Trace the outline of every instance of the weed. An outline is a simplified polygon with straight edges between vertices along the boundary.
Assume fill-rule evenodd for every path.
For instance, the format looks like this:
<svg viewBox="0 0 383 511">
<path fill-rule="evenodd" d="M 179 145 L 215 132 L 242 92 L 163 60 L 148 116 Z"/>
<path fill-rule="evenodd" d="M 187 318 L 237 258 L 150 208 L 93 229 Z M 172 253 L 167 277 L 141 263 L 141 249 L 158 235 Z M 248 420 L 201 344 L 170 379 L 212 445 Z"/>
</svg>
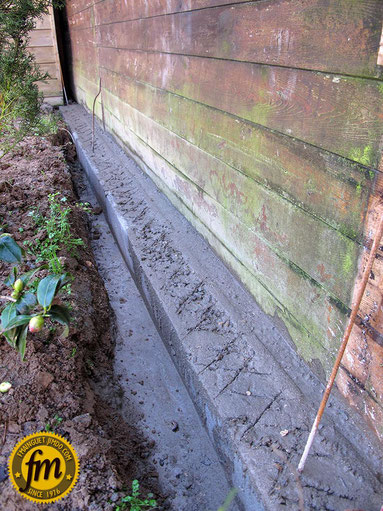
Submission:
<svg viewBox="0 0 383 511">
<path fill-rule="evenodd" d="M 236 489 L 232 489 L 229 493 L 225 501 L 222 506 L 217 510 L 220 511 L 228 511 L 230 506 L 234 499 L 237 493 L 237 491 Z"/>
<path fill-rule="evenodd" d="M 4 230 L 5 232 L 7 228 L 7 224 L 4 219 L 4 218 L 0 217 L 0 233 L 4 232 Z"/>
<path fill-rule="evenodd" d="M 75 347 L 73 348 L 72 349 L 71 354 L 71 358 L 75 357 L 75 356 L 77 352 L 77 348 Z"/>
<path fill-rule="evenodd" d="M 50 423 L 46 423 L 45 426 L 45 431 L 47 431 L 48 432 L 53 431 L 62 423 L 63 419 L 64 418 L 60 417 L 56 414 Z"/>
<path fill-rule="evenodd" d="M 140 499 L 139 484 L 138 480 L 134 480 L 132 483 L 132 494 L 128 496 L 123 497 L 119 503 L 115 507 L 115 511 L 140 511 L 147 510 L 149 511 L 157 508 L 157 501 L 153 499 L 153 494 L 149 493 L 145 499 Z M 219 508 L 217 511 L 228 511 L 237 493 L 237 489 L 232 489 L 229 493 L 223 504 Z"/>
<path fill-rule="evenodd" d="M 77 205 L 77 207 L 86 213 L 91 213 L 92 211 L 91 204 L 90 206 L 89 202 L 78 202 Z"/>
<path fill-rule="evenodd" d="M 76 247 L 84 245 L 83 239 L 72 237 L 70 226 L 69 217 L 72 210 L 69 206 L 65 207 L 61 205 L 67 201 L 66 196 L 58 200 L 59 193 L 48 195 L 49 203 L 49 210 L 47 215 L 42 215 L 37 208 L 29 213 L 36 225 L 38 234 L 40 234 L 40 238 L 32 242 L 28 241 L 24 242 L 24 244 L 36 258 L 37 262 L 47 261 L 50 271 L 57 274 L 62 273 L 63 269 L 57 253 L 63 249 L 68 250 L 72 255 L 76 255 Z"/>
<path fill-rule="evenodd" d="M 140 497 L 139 484 L 138 480 L 133 480 L 132 485 L 132 494 L 128 496 L 123 497 L 119 503 L 115 506 L 115 511 L 122 511 L 124 510 L 131 511 L 154 510 L 157 506 L 157 502 L 153 498 L 153 494 L 149 493 L 146 498 L 142 499 Z"/>
<path fill-rule="evenodd" d="M 58 130 L 60 117 L 59 115 L 54 113 L 49 113 L 51 114 L 41 115 L 39 122 L 32 132 L 34 135 L 41 136 L 56 134 Z"/>
<path fill-rule="evenodd" d="M 92 372 L 95 366 L 94 362 L 88 358 L 87 358 L 85 362 L 86 362 L 86 364 L 88 371 Z"/>
<path fill-rule="evenodd" d="M 70 281 L 69 283 L 64 286 L 63 286 L 62 290 L 69 296 L 72 294 L 72 284 Z M 70 310 L 73 308 L 69 305 L 68 304 L 68 309 Z M 72 279 L 72 276 L 71 277 Z"/>
</svg>

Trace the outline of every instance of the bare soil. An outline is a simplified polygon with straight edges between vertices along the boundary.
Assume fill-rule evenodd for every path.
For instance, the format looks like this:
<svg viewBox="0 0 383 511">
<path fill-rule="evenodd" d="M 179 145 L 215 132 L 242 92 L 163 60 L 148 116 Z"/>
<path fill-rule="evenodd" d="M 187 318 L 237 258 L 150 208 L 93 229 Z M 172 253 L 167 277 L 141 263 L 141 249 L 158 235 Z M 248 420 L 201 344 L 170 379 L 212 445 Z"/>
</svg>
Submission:
<svg viewBox="0 0 383 511">
<path fill-rule="evenodd" d="M 48 425 L 57 433 L 69 439 L 76 449 L 80 459 L 81 471 L 79 481 L 71 494 L 64 499 L 48 506 L 51 510 L 112 510 L 116 501 L 130 489 L 132 478 L 139 478 L 143 492 L 151 491 L 158 495 L 159 491 L 155 486 L 155 467 L 144 461 L 154 445 L 131 425 L 127 426 L 118 411 L 118 404 L 110 396 L 114 394 L 118 397 L 120 389 L 113 379 L 113 337 L 111 333 L 111 312 L 106 291 L 97 270 L 89 242 L 86 213 L 79 206 L 73 190 L 68 161 L 75 159 L 75 151 L 66 130 L 63 126 L 57 135 L 49 138 L 30 137 L 0 162 L 0 223 L 21 244 L 36 237 L 36 229 L 30 211 L 38 206 L 42 214 L 48 209 L 48 194 L 58 192 L 67 198 L 67 203 L 72 207 L 71 222 L 73 236 L 84 239 L 85 245 L 79 248 L 75 257 L 63 250 L 60 254 L 66 270 L 74 277 L 71 294 L 65 298 L 72 307 L 73 320 L 68 337 L 60 337 L 60 329 L 45 329 L 43 333 L 28 337 L 25 361 L 2 338 L 0 344 L 0 381 L 10 381 L 13 387 L 7 394 L 0 394 L 0 508 L 9 511 L 36 509 L 36 505 L 19 496 L 13 488 L 7 474 L 7 463 L 13 447 L 25 435 L 45 429 Z M 9 272 L 9 265 L 0 262 L 0 282 L 4 281 Z M 109 385 L 114 391 L 103 398 L 97 389 Z M 28 256 L 28 267 L 34 264 L 33 257 Z M 6 288 L 0 284 L 0 294 L 6 293 Z"/>
</svg>

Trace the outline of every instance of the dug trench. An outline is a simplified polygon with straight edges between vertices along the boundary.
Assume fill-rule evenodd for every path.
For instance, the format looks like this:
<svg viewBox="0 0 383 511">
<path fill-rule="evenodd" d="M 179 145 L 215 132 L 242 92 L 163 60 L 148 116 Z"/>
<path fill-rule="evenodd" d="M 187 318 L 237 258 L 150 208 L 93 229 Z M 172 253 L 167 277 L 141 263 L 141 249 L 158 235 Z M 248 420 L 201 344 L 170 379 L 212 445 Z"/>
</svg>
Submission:
<svg viewBox="0 0 383 511">
<path fill-rule="evenodd" d="M 31 433 L 44 430 L 52 431 L 70 440 L 80 458 L 80 477 L 73 491 L 63 499 L 46 506 L 53 510 L 114 510 L 123 497 L 130 494 L 132 481 L 138 479 L 143 497 L 151 491 L 158 504 L 157 509 L 200 511 L 216 510 L 229 492 L 230 488 L 215 451 L 202 426 L 188 394 L 156 330 L 118 251 L 101 210 L 83 177 L 68 132 L 62 125 L 57 135 L 44 138 L 30 137 L 0 162 L 0 216 L 2 229 L 11 234 L 20 245 L 44 240 L 44 232 L 36 231 L 33 210 L 46 217 L 49 213 L 49 194 L 59 194 L 54 197 L 62 206 L 70 209 L 71 234 L 85 243 L 71 253 L 64 247 L 58 253 L 63 269 L 73 276 L 70 292 L 64 296 L 64 301 L 71 307 L 73 320 L 68 335 L 52 325 L 41 333 L 28 336 L 25 361 L 2 339 L 0 346 L 0 382 L 6 381 L 12 383 L 12 389 L 0 396 L 0 509 L 9 511 L 34 510 L 37 504 L 20 497 L 10 482 L 7 466 L 10 454 L 18 440 Z M 0 281 L 4 281 L 9 273 L 9 265 L 0 263 Z M 35 257 L 30 253 L 26 258 L 30 267 L 36 264 Z M 0 295 L 10 292 L 1 284 Z M 85 207 L 77 194 L 91 205 Z M 237 510 L 234 502 L 230 509 Z"/>
</svg>

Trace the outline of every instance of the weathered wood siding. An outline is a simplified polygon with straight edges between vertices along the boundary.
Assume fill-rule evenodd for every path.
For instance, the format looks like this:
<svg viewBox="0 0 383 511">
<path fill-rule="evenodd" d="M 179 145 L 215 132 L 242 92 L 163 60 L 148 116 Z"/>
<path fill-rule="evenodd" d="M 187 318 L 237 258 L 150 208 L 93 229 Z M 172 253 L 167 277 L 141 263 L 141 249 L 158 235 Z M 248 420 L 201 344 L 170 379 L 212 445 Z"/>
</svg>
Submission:
<svg viewBox="0 0 383 511">
<path fill-rule="evenodd" d="M 299 353 L 324 378 L 331 368 L 345 325 L 358 274 L 374 232 L 381 191 L 381 155 L 383 127 L 383 94 L 382 69 L 377 64 L 383 17 L 382 0 L 268 0 L 260 1 L 206 0 L 68 0 L 67 5 L 77 98 L 90 108 L 102 79 L 106 126 L 146 165 L 151 176 L 245 283 L 265 311 L 283 320 Z M 383 438 L 383 341 L 382 295 L 383 269 L 380 258 L 360 316 L 370 320 L 354 337 L 339 379 L 342 391 L 364 412 L 377 432 Z"/>
<path fill-rule="evenodd" d="M 53 105 L 63 105 L 63 95 L 61 81 L 56 35 L 53 13 L 51 9 L 49 13 L 37 21 L 36 28 L 31 33 L 29 47 L 32 53 L 35 55 L 37 63 L 39 64 L 42 71 L 49 73 L 50 78 L 43 82 L 39 83 L 39 89 L 43 92 L 45 101 Z"/>
</svg>

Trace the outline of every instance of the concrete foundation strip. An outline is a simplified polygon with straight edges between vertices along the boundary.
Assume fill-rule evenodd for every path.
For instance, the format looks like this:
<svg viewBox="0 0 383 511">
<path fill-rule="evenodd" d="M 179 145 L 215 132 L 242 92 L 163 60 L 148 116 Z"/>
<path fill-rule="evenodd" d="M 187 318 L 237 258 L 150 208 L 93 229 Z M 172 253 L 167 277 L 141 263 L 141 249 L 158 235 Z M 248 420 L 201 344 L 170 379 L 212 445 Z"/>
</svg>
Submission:
<svg viewBox="0 0 383 511">
<path fill-rule="evenodd" d="M 283 468 L 273 450 L 274 445 L 287 454 L 291 466 L 297 465 L 315 409 L 319 382 L 291 348 L 275 326 L 202 239 L 158 189 L 148 176 L 156 182 L 156 175 L 128 148 L 129 158 L 110 136 L 95 126 L 98 145 L 92 153 L 92 116 L 79 105 L 70 105 L 61 110 L 70 127 L 77 146 L 79 158 L 102 206 L 125 260 L 154 320 L 166 347 L 183 379 L 232 483 L 237 489 L 244 511 L 273 511 L 296 508 L 297 494 L 294 481 L 288 482 L 291 478 L 288 467 Z M 357 415 L 344 410 L 336 395 L 332 393 L 327 412 L 318 432 L 315 451 L 301 478 L 306 504 L 314 509 L 357 507 L 366 511 L 374 511 L 381 506 L 382 483 L 380 479 L 382 460 L 380 448 L 365 430 Z M 133 164 L 134 158 L 144 168 L 146 175 Z M 289 433 L 282 436 L 281 427 Z"/>
</svg>

